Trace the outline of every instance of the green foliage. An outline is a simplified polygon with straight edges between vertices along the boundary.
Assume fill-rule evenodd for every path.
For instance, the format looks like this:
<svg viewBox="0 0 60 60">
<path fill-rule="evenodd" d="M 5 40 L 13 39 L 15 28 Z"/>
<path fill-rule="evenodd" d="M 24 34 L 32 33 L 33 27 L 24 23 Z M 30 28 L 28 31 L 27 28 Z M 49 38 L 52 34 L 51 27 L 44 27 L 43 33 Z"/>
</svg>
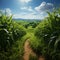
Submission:
<svg viewBox="0 0 60 60">
<path fill-rule="evenodd" d="M 43 44 L 44 44 L 42 48 L 41 47 L 42 51 L 41 49 L 42 54 L 50 57 L 51 59 L 49 60 L 58 60 L 56 59 L 60 60 L 60 58 L 55 56 L 60 56 L 60 46 L 59 48 L 60 40 L 60 15 L 58 11 L 57 12 L 55 11 L 51 13 L 48 12 L 48 17 L 41 22 L 36 28 L 35 33 L 35 37 L 36 35 L 38 39 L 39 38 L 42 43 Z M 40 46 L 42 46 L 41 43 Z M 39 50 L 39 49 L 38 48 L 38 50 Z"/>
<path fill-rule="evenodd" d="M 33 50 L 37 55 L 37 56 L 41 54 L 41 47 L 39 42 L 41 41 L 37 38 L 36 39 L 36 35 L 35 37 L 33 33 L 31 35 L 30 41 L 30 45 Z"/>
<path fill-rule="evenodd" d="M 13 16 L 9 17 L 5 15 L 1 15 L 0 18 L 0 50 L 2 50 L 6 51 L 8 47 L 9 48 L 10 48 L 14 42 L 26 34 L 24 27 L 20 26 L 19 24 L 12 21 L 12 17 Z"/>
<path fill-rule="evenodd" d="M 40 23 L 38 22 L 30 22 L 24 25 L 26 29 L 27 28 L 30 26 L 32 26 L 32 28 L 34 28 Z"/>
<path fill-rule="evenodd" d="M 25 40 L 29 39 L 30 43 L 30 45 L 33 50 L 37 55 L 38 56 L 40 56 L 41 55 L 46 57 L 47 59 L 48 60 L 48 59 L 51 60 L 60 60 L 60 45 L 59 47 L 60 43 L 60 9 L 57 10 L 52 12 L 51 13 L 47 12 L 48 13 L 48 17 L 47 17 L 43 20 L 39 22 L 41 23 L 37 22 L 28 22 L 23 21 L 19 22 L 16 22 L 12 20 L 12 16 L 9 17 L 5 15 L 1 12 L 0 13 L 1 13 L 0 16 L 0 60 L 23 60 L 24 48 L 23 49 Z M 37 60 L 37 57 L 33 56 L 30 55 L 30 59 L 28 60 Z M 22 23 L 24 22 L 24 24 Z M 23 36 L 25 37 L 22 37 Z"/>
<path fill-rule="evenodd" d="M 0 60 L 20 60 L 21 59 L 22 60 L 22 56 L 24 52 L 23 51 L 23 44 L 21 40 L 22 36 L 24 36 L 26 33 L 25 28 L 21 25 L 20 25 L 16 22 L 12 20 L 12 16 L 6 16 L 4 13 L 3 15 L 1 11 L 0 16 Z"/>
</svg>

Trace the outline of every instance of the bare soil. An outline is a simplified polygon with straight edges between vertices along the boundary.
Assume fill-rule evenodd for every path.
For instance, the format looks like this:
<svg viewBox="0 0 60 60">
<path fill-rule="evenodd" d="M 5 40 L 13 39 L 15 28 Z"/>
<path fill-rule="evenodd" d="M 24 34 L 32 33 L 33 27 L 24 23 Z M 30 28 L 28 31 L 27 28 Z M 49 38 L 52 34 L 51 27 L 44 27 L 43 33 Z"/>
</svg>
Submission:
<svg viewBox="0 0 60 60">
<path fill-rule="evenodd" d="M 24 60 L 29 60 L 29 56 L 32 55 L 32 56 L 36 56 L 36 55 L 31 48 L 29 43 L 29 39 L 28 38 L 25 42 L 24 47 L 24 57 L 23 55 Z M 45 58 L 41 56 L 37 59 L 40 60 L 45 60 Z"/>
</svg>

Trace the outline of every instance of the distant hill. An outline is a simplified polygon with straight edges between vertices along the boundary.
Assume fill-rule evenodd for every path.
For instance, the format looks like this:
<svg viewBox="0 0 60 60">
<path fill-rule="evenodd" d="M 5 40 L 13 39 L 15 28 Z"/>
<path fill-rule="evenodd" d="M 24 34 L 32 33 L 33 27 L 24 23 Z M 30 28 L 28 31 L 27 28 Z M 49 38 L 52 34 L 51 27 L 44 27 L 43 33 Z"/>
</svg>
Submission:
<svg viewBox="0 0 60 60">
<path fill-rule="evenodd" d="M 14 19 L 12 20 L 19 21 L 41 21 L 41 19 L 25 19 L 17 18 L 19 19 Z"/>
</svg>

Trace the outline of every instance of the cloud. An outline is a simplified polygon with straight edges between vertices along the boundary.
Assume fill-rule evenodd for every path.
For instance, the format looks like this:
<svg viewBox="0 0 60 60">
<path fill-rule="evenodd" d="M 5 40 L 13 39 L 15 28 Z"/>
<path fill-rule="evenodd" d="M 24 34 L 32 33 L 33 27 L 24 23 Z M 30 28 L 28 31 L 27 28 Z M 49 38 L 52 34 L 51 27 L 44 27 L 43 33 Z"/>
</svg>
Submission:
<svg viewBox="0 0 60 60">
<path fill-rule="evenodd" d="M 13 18 L 17 18 L 28 19 L 44 19 L 44 17 L 47 17 L 47 13 L 45 11 L 50 9 L 50 6 L 52 10 L 53 4 L 44 2 L 43 1 L 40 5 L 32 9 L 32 7 L 30 6 L 23 7 L 19 8 L 23 11 L 19 14 L 14 14 Z M 25 14 L 24 12 L 25 10 Z M 40 13 L 39 14 L 39 12 L 40 12 Z"/>
<path fill-rule="evenodd" d="M 24 3 L 28 3 L 32 1 L 33 0 L 20 0 L 20 2 Z"/>
<path fill-rule="evenodd" d="M 29 11 L 33 11 L 32 12 L 27 12 L 29 13 L 25 12 L 20 12 L 19 14 L 15 14 L 14 12 L 13 18 L 17 18 L 28 19 L 43 19 L 46 15 L 41 14 L 43 13 L 39 14 L 34 10 L 31 8 L 33 7 L 25 7 L 21 9 L 25 10 L 24 9 Z M 12 15 L 12 10 L 9 8 L 5 8 L 7 9 L 1 10 L 4 14 L 6 12 L 7 17 L 8 16 Z"/>
<path fill-rule="evenodd" d="M 12 15 L 12 12 L 10 8 L 6 8 L 5 11 L 8 16 Z"/>
<path fill-rule="evenodd" d="M 50 10 L 53 9 L 53 4 L 51 3 L 42 2 L 39 6 L 35 7 L 35 10 L 39 12 L 42 11 Z"/>
<path fill-rule="evenodd" d="M 16 14 L 12 17 L 14 18 L 18 18 L 27 19 L 43 19 L 43 18 L 47 16 L 45 15 L 43 15 L 30 13 L 31 14 Z"/>
<path fill-rule="evenodd" d="M 33 12 L 33 10 L 31 6 L 27 7 L 22 7 L 21 10 L 25 10 L 28 11 Z"/>
<path fill-rule="evenodd" d="M 12 14 L 12 12 L 10 8 L 7 8 L 3 10 L 0 10 L 4 15 L 6 13 L 7 16 L 11 16 Z"/>
</svg>

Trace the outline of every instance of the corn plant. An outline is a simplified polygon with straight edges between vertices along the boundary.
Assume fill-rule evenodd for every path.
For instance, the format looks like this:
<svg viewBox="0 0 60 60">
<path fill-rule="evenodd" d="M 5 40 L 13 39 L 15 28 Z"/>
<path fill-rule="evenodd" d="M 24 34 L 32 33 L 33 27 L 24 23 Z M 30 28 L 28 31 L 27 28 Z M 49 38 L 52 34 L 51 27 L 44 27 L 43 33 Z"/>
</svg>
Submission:
<svg viewBox="0 0 60 60">
<path fill-rule="evenodd" d="M 23 27 L 21 26 L 17 23 L 13 21 L 12 20 L 12 16 L 7 16 L 3 14 L 1 14 L 0 19 L 0 50 L 4 50 L 5 51 L 11 47 L 14 42 L 26 34 L 26 33 Z"/>
<path fill-rule="evenodd" d="M 59 14 L 60 10 L 59 10 L 56 12 L 55 10 L 54 12 L 50 13 L 48 12 L 48 17 L 45 19 L 37 27 L 35 31 L 35 36 L 37 36 L 41 40 L 42 44 L 44 44 L 44 46 L 41 48 L 42 49 L 41 51 L 42 51 L 42 54 L 47 56 L 48 59 L 48 56 L 50 56 L 50 58 L 49 58 L 50 60 L 57 60 L 57 59 L 60 60 L 59 56 L 60 56 L 60 47 L 59 47 L 59 44 L 60 44 L 60 14 Z M 41 43 L 40 46 L 41 46 Z M 58 57 L 57 56 L 58 56 Z M 51 58 L 51 59 L 50 58 Z"/>
</svg>

